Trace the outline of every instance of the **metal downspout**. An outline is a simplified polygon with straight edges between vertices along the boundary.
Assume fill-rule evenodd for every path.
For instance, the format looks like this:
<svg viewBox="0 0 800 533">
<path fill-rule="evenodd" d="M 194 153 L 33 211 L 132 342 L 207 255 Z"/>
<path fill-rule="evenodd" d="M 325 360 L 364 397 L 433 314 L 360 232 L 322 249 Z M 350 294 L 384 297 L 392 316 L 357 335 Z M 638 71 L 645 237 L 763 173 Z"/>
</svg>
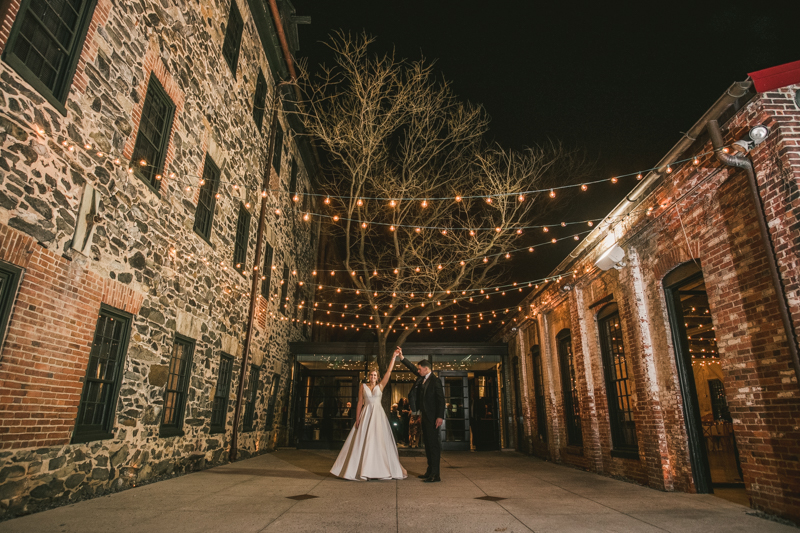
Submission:
<svg viewBox="0 0 800 533">
<path fill-rule="evenodd" d="M 760 195 L 753 164 L 748 157 L 727 154 L 722 151 L 723 143 L 721 132 L 717 120 L 710 120 L 707 125 L 707 129 L 716 152 L 716 156 L 719 161 L 728 166 L 744 169 L 747 175 L 749 187 L 756 212 L 761 237 L 767 257 L 767 261 L 777 299 L 778 306 L 785 331 L 795 373 L 800 385 L 800 359 L 798 355 L 798 341 L 795 334 L 788 305 L 787 296 L 780 278 L 774 246 L 768 227 L 762 199 Z"/>
</svg>

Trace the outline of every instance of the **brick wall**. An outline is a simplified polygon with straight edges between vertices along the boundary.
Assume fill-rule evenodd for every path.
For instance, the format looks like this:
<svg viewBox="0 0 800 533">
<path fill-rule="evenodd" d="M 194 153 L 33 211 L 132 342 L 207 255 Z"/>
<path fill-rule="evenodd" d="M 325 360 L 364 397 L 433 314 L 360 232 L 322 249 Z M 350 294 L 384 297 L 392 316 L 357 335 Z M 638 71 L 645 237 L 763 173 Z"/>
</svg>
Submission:
<svg viewBox="0 0 800 533">
<path fill-rule="evenodd" d="M 664 490 L 696 491 L 671 330 L 663 286 L 664 277 L 683 263 L 698 261 L 703 273 L 720 356 L 720 364 L 747 493 L 753 508 L 800 523 L 800 391 L 790 359 L 786 339 L 776 303 L 777 299 L 766 264 L 767 258 L 744 172 L 720 164 L 713 156 L 704 156 L 697 165 L 683 164 L 661 182 L 638 207 L 610 230 L 601 244 L 580 254 L 568 268 L 581 274 L 550 284 L 524 302 L 527 315 L 516 336 L 530 336 L 528 329 L 539 323 L 545 343 L 545 393 L 549 399 L 550 451 L 533 448 L 532 453 L 595 471 L 623 477 Z M 724 125 L 726 142 L 740 139 L 753 125 L 766 124 L 773 130 L 766 141 L 751 151 L 783 282 L 797 334 L 800 321 L 799 247 L 800 112 L 792 100 L 798 87 L 789 87 L 757 96 Z M 618 303 L 625 347 L 635 397 L 634 414 L 640 459 L 613 457 L 608 408 L 594 303 L 608 296 Z M 566 447 L 555 336 L 564 326 L 571 329 L 581 407 L 584 444 L 580 451 Z M 597 257 L 615 242 L 627 250 L 626 267 L 602 272 L 592 266 Z M 696 144 L 684 157 L 710 151 L 709 142 Z M 535 391 L 528 384 L 520 389 L 530 402 Z M 567 281 L 575 285 L 567 298 L 560 289 Z M 525 426 L 531 439 L 536 425 Z M 504 339 L 515 337 L 507 328 Z"/>
</svg>

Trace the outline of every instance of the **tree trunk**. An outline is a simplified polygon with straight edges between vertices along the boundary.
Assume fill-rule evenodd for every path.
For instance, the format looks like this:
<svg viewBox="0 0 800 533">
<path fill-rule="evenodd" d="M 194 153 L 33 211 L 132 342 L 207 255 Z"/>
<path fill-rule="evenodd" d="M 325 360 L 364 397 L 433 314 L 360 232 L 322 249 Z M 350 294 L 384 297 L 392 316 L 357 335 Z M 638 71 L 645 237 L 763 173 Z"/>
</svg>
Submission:
<svg viewBox="0 0 800 533">
<path fill-rule="evenodd" d="M 382 379 L 388 367 L 390 360 L 390 354 L 387 348 L 386 342 L 388 340 L 386 336 L 379 335 L 378 340 L 378 350 L 377 359 L 379 376 L 379 381 Z M 381 403 L 388 416 L 390 412 L 391 404 L 391 394 L 392 386 L 390 382 L 382 394 L 382 398 Z"/>
</svg>

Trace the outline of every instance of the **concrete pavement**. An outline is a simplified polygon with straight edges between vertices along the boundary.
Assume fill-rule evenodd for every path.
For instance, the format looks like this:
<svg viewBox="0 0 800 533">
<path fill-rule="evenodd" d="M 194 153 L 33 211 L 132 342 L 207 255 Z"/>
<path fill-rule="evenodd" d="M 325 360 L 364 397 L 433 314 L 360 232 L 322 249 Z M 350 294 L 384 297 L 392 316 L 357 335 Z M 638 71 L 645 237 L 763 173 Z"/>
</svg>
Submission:
<svg viewBox="0 0 800 533">
<path fill-rule="evenodd" d="M 335 451 L 281 450 L 273 453 L 1 523 L 0 532 L 171 532 L 371 532 L 514 532 L 575 531 L 774 532 L 797 532 L 797 529 L 753 516 L 749 508 L 709 495 L 666 493 L 508 452 L 444 452 L 441 484 L 425 484 L 414 476 L 425 471 L 425 456 L 401 457 L 410 477 L 401 481 L 350 482 L 327 475 L 336 457 Z"/>
</svg>

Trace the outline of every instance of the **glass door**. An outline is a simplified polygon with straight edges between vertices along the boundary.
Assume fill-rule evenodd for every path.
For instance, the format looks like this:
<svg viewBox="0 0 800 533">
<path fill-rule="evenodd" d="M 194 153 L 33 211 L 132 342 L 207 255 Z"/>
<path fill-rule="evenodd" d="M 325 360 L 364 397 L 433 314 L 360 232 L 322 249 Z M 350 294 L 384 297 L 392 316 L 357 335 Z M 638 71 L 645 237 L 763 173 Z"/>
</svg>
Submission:
<svg viewBox="0 0 800 533">
<path fill-rule="evenodd" d="M 359 384 L 358 373 L 350 371 L 316 371 L 302 368 L 297 406 L 298 415 L 298 448 L 309 448 L 339 449 L 347 437 L 354 422 Z"/>
<path fill-rule="evenodd" d="M 481 451 L 500 449 L 500 430 L 497 379 L 498 372 L 496 368 L 486 371 L 474 372 L 474 377 L 471 381 L 471 398 L 473 407 L 472 416 L 472 439 L 475 449 Z"/>
<path fill-rule="evenodd" d="M 468 372 L 462 371 L 439 371 L 439 378 L 444 386 L 445 406 L 445 417 L 444 422 L 440 429 L 443 450 L 470 450 L 469 395 Z"/>
</svg>

